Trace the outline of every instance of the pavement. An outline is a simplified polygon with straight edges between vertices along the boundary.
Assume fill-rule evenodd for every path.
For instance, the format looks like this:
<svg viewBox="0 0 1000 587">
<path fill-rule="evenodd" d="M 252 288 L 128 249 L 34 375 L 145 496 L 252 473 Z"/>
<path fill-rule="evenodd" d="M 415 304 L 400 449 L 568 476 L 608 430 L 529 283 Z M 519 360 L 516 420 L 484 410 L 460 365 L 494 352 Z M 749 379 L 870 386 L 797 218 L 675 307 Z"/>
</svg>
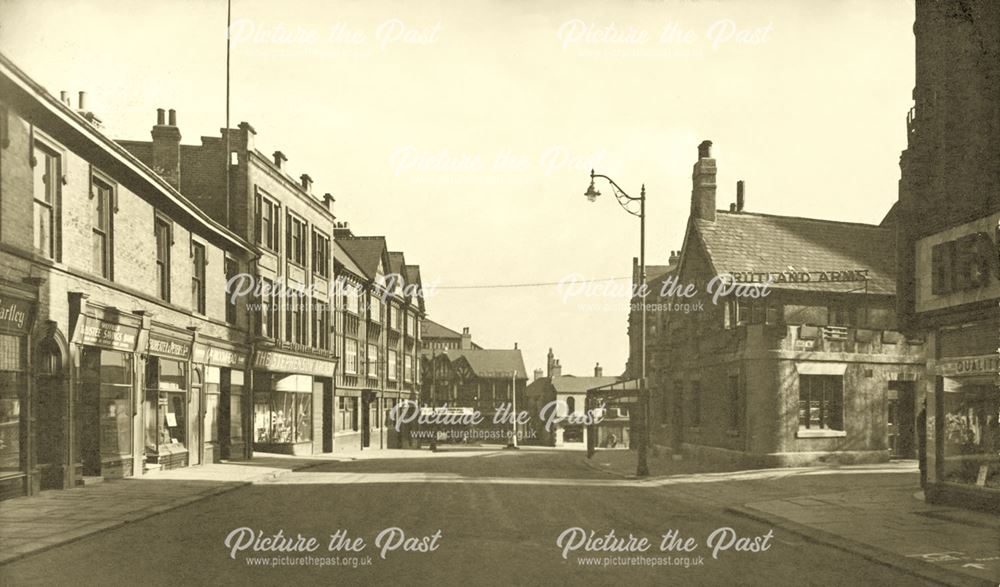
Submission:
<svg viewBox="0 0 1000 587">
<path fill-rule="evenodd" d="M 536 584 L 570 581 L 584 585 L 614 582 L 716 584 L 738 578 L 740 584 L 797 585 L 842 583 L 980 585 L 1000 583 L 1000 529 L 996 517 L 926 504 L 913 496 L 918 475 L 913 463 L 743 471 L 712 471 L 710 465 L 665 459 L 650 467 L 658 475 L 634 479 L 634 451 L 601 451 L 589 462 L 583 452 L 446 446 L 440 451 L 377 451 L 329 456 L 297 457 L 258 454 L 253 461 L 159 471 L 139 479 L 120 480 L 0 502 L 0 585 L 115 584 L 143 579 L 144 584 L 225 584 L 345 581 L 351 583 L 452 584 L 476 574 L 481 584 Z M 267 532 L 323 536 L 339 528 L 370 541 L 383 529 L 395 525 L 414 535 L 444 532 L 439 553 L 392 553 L 384 560 L 353 561 L 353 569 L 309 566 L 271 556 L 262 570 L 250 551 L 233 555 L 222 545 L 230 532 L 245 525 Z M 702 540 L 717 528 L 731 527 L 742 536 L 762 536 L 771 529 L 775 537 L 768 552 L 724 552 L 718 557 L 661 557 L 659 568 L 635 564 L 592 569 L 578 552 L 561 557 L 555 539 L 569 526 L 656 537 L 669 528 Z M 619 564 L 605 556 L 602 564 Z"/>
<path fill-rule="evenodd" d="M 751 501 L 726 507 L 730 512 L 791 531 L 807 539 L 862 556 L 904 570 L 929 581 L 949 585 L 1000 585 L 1000 518 L 990 514 L 953 507 L 926 504 L 918 483 L 919 475 L 917 461 L 905 460 L 873 465 L 809 467 L 746 471 L 736 471 L 732 465 L 715 465 L 687 460 L 674 460 L 668 453 L 648 457 L 650 476 L 641 480 L 646 484 L 662 486 L 684 481 L 694 473 L 702 482 L 790 477 L 899 473 L 899 482 L 889 486 L 865 487 L 840 491 Z M 633 451 L 599 451 L 589 460 L 581 453 L 587 467 L 621 478 L 635 479 L 636 456 Z M 746 491 L 741 500 L 752 498 L 753 491 Z"/>
</svg>

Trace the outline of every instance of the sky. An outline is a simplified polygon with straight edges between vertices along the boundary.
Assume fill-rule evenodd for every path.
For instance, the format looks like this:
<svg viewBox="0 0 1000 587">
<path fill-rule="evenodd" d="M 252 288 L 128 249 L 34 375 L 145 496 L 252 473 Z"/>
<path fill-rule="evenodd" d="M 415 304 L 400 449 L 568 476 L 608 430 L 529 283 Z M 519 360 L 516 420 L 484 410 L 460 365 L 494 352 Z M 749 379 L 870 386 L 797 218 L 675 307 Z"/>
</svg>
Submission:
<svg viewBox="0 0 1000 587">
<path fill-rule="evenodd" d="M 607 185 L 596 186 L 606 195 L 591 204 L 583 197 L 591 168 L 610 176 L 634 197 L 644 184 L 647 191 L 647 264 L 665 264 L 670 251 L 680 248 L 690 204 L 692 166 L 701 140 L 711 139 L 718 166 L 718 207 L 734 202 L 736 180 L 746 180 L 747 211 L 873 223 L 878 223 L 895 200 L 914 71 L 913 4 L 911 0 L 747 0 L 743 1 L 649 0 L 528 2 L 513 0 L 423 1 L 350 0 L 287 2 L 232 0 L 231 123 L 251 122 L 261 152 L 284 151 L 291 174 L 309 173 L 316 193 L 334 193 L 336 215 L 360 235 L 385 235 L 390 246 L 422 269 L 429 317 L 456 330 L 469 326 L 475 341 L 486 348 L 522 348 L 528 372 L 543 365 L 551 346 L 567 374 L 589 375 L 598 361 L 609 375 L 622 372 L 627 356 L 627 278 L 639 248 L 639 220 L 620 209 Z M 0 0 L 0 50 L 51 92 L 84 90 L 110 137 L 147 140 L 158 108 L 174 108 L 185 145 L 218 133 L 225 123 L 226 2 L 219 0 L 178 0 L 167 2 Z"/>
</svg>

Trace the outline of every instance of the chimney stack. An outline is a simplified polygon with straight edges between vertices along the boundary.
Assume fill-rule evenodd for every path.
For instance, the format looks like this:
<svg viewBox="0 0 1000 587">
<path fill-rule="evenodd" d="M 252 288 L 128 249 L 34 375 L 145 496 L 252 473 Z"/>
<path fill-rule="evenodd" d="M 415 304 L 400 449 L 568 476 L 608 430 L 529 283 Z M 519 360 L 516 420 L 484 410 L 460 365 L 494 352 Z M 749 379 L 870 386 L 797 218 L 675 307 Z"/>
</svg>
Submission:
<svg viewBox="0 0 1000 587">
<path fill-rule="evenodd" d="M 300 176 L 301 184 L 302 188 L 308 193 L 312 194 L 312 185 L 313 181 L 311 177 L 307 174 L 303 174 Z"/>
<path fill-rule="evenodd" d="M 279 169 L 283 169 L 283 163 L 287 161 L 287 157 L 280 151 L 275 151 L 273 154 L 273 162 L 275 166 Z"/>
<path fill-rule="evenodd" d="M 461 337 L 460 348 L 463 350 L 472 350 L 472 343 L 470 329 L 469 327 L 464 327 Z"/>
<path fill-rule="evenodd" d="M 679 261 L 679 257 L 680 251 L 675 251 L 671 250 L 668 265 L 673 266 Z"/>
<path fill-rule="evenodd" d="M 712 141 L 706 140 L 698 145 L 698 159 L 693 168 L 692 180 L 693 184 L 691 206 L 691 217 L 714 222 L 716 213 L 716 161 L 711 155 Z"/>
<path fill-rule="evenodd" d="M 536 368 L 533 373 L 533 381 L 540 379 L 545 376 L 544 375 L 544 371 L 540 368 Z"/>
<path fill-rule="evenodd" d="M 736 211 L 741 213 L 744 209 L 745 203 L 745 184 L 744 180 L 737 180 L 736 205 Z"/>
<path fill-rule="evenodd" d="M 595 365 L 594 372 L 594 377 L 603 377 L 603 370 L 598 361 Z"/>
<path fill-rule="evenodd" d="M 555 359 L 551 367 L 550 372 L 550 377 L 561 377 L 561 365 L 559 360 Z"/>
<path fill-rule="evenodd" d="M 348 222 L 344 221 L 340 222 L 334 222 L 334 238 L 351 238 L 354 236 L 351 230 Z"/>
<path fill-rule="evenodd" d="M 181 134 L 176 125 L 176 114 L 173 109 L 169 109 L 169 122 L 164 125 L 164 109 L 160 108 L 157 111 L 157 123 L 151 131 L 152 141 L 152 168 L 176 189 L 180 190 L 181 173 L 180 146 Z"/>
<path fill-rule="evenodd" d="M 326 208 L 332 215 L 334 208 L 335 198 L 329 193 L 325 193 L 323 196 L 323 201 Z"/>
<path fill-rule="evenodd" d="M 78 91 L 78 110 L 81 112 L 86 112 L 86 91 Z"/>
</svg>

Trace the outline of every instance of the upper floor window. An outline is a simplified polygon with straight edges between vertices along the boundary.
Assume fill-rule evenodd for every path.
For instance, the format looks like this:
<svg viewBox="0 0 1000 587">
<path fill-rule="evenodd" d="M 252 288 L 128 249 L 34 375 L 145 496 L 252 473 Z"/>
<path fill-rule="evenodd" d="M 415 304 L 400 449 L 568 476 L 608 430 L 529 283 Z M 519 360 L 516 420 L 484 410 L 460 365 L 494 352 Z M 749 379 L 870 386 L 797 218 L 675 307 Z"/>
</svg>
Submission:
<svg viewBox="0 0 1000 587">
<path fill-rule="evenodd" d="M 369 344 L 367 348 L 367 373 L 368 377 L 374 378 L 378 377 L 379 347 L 374 344 Z"/>
<path fill-rule="evenodd" d="M 344 373 L 353 375 L 358 373 L 358 341 L 350 338 L 345 338 L 344 353 Z"/>
<path fill-rule="evenodd" d="M 312 342 L 312 347 L 322 350 L 329 350 L 329 308 L 328 304 L 318 301 L 313 304 L 313 319 Z"/>
<path fill-rule="evenodd" d="M 394 381 L 398 380 L 398 371 L 397 352 L 390 348 L 387 352 L 387 376 L 389 380 Z"/>
<path fill-rule="evenodd" d="M 306 322 L 306 313 L 305 309 L 308 304 L 308 299 L 304 294 L 288 292 L 290 293 L 285 297 L 286 309 L 285 339 L 289 342 L 300 344 L 306 344 L 307 329 Z"/>
<path fill-rule="evenodd" d="M 266 278 L 260 278 L 260 284 L 256 298 L 258 309 L 256 323 L 257 334 L 264 337 L 273 338 L 277 337 L 277 329 L 278 321 L 277 317 L 278 301 L 276 293 L 276 289 L 272 281 Z"/>
<path fill-rule="evenodd" d="M 59 187 L 61 183 L 61 162 L 60 157 L 56 152 L 36 143 L 34 149 L 36 161 L 33 170 L 34 216 L 33 235 L 34 249 L 40 254 L 55 260 L 58 247 L 59 224 L 58 217 Z"/>
<path fill-rule="evenodd" d="M 279 227 L 278 204 L 261 194 L 257 194 L 255 200 L 255 211 L 256 243 L 265 247 L 276 252 L 279 242 Z"/>
<path fill-rule="evenodd" d="M 344 306 L 345 310 L 354 314 L 360 315 L 360 297 L 358 289 L 352 285 L 344 283 Z"/>
<path fill-rule="evenodd" d="M 92 269 L 94 273 L 108 279 L 112 279 L 112 218 L 111 209 L 113 201 L 113 187 L 108 183 L 95 176 L 92 180 L 91 205 L 92 219 Z"/>
<path fill-rule="evenodd" d="M 192 243 L 192 258 L 193 262 L 192 273 L 192 306 L 194 310 L 201 314 L 205 314 L 206 310 L 205 282 L 206 270 L 206 256 L 205 245 L 198 243 Z"/>
<path fill-rule="evenodd" d="M 157 294 L 159 298 L 165 301 L 170 301 L 170 255 L 172 240 L 171 227 L 168 222 L 160 218 L 156 218 L 154 225 L 156 252 L 157 280 Z"/>
<path fill-rule="evenodd" d="M 286 238 L 286 256 L 289 261 L 301 266 L 305 266 L 306 256 L 306 222 L 289 213 L 287 215 Z"/>
<path fill-rule="evenodd" d="M 315 230 L 312 233 L 312 270 L 315 274 L 325 278 L 330 276 L 330 239 L 325 235 Z"/>
<path fill-rule="evenodd" d="M 226 313 L 225 318 L 227 323 L 234 324 L 237 320 L 237 303 L 235 298 L 229 288 L 236 288 L 236 283 L 232 280 L 239 272 L 239 265 L 237 260 L 226 256 L 224 269 L 227 287 L 225 289 L 225 303 Z"/>
<path fill-rule="evenodd" d="M 376 292 L 371 292 L 369 296 L 369 319 L 373 322 L 381 322 L 381 300 Z"/>
</svg>

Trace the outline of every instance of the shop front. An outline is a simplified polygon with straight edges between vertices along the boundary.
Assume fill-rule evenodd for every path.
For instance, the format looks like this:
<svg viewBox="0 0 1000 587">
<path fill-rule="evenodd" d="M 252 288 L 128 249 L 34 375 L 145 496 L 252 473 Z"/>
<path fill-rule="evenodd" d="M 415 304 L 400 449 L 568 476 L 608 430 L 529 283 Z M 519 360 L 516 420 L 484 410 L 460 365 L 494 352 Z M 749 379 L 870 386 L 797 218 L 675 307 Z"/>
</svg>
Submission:
<svg viewBox="0 0 1000 587">
<path fill-rule="evenodd" d="M 144 404 L 144 444 L 147 469 L 169 469 L 200 464 L 202 451 L 202 430 L 199 424 L 201 409 L 201 396 L 193 390 L 194 377 L 189 378 L 190 363 L 193 344 L 193 333 L 176 331 L 154 326 L 148 337 L 147 359 L 145 369 Z M 199 393 L 203 384 L 199 381 Z"/>
<path fill-rule="evenodd" d="M 28 375 L 30 335 L 35 304 L 27 293 L 0 284 L 0 499 L 33 493 L 35 482 L 31 477 L 31 439 L 29 405 L 32 395 L 30 379 Z"/>
<path fill-rule="evenodd" d="M 202 412 L 201 417 L 203 433 L 202 462 L 211 463 L 223 460 L 239 460 L 248 458 L 247 447 L 244 437 L 247 420 L 244 381 L 247 351 L 220 341 L 199 341 L 194 343 L 193 354 L 192 391 L 201 395 Z"/>
<path fill-rule="evenodd" d="M 74 396 L 75 413 L 72 452 L 78 471 L 73 476 L 115 478 L 133 476 L 137 462 L 134 441 L 135 423 L 139 421 L 136 405 L 135 374 L 138 357 L 136 352 L 143 321 L 142 317 L 89 303 L 86 309 L 79 315 L 72 340 L 78 347 L 78 384 Z"/>
<path fill-rule="evenodd" d="M 331 385 L 336 366 L 334 361 L 312 356 L 299 355 L 275 350 L 257 350 L 253 358 L 252 368 L 253 390 L 253 450 L 258 451 L 299 455 L 323 451 L 323 397 Z"/>
</svg>

